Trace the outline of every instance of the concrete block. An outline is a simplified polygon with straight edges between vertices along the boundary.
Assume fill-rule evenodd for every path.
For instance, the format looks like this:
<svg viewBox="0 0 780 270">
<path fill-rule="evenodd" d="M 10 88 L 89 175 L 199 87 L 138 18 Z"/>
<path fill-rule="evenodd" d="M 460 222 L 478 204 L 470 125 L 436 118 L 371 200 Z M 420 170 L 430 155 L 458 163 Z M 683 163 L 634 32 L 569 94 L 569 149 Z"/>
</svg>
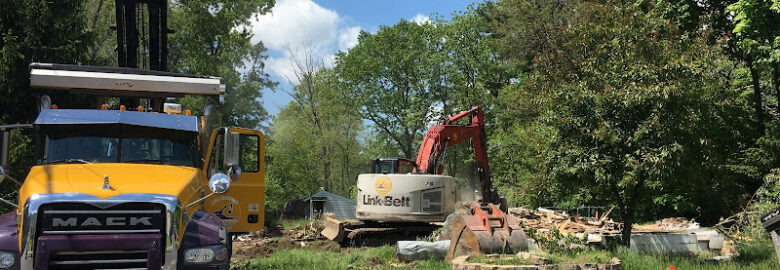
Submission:
<svg viewBox="0 0 780 270">
<path fill-rule="evenodd" d="M 720 251 L 724 246 L 725 237 L 723 236 L 714 236 L 716 237 L 712 237 L 709 241 L 709 245 L 708 246 L 710 250 L 716 251 Z"/>
<path fill-rule="evenodd" d="M 631 235 L 631 245 L 630 249 L 635 252 L 661 254 L 682 254 L 690 252 L 696 252 L 700 250 L 696 235 L 692 234 L 645 234 L 641 235 Z"/>
</svg>

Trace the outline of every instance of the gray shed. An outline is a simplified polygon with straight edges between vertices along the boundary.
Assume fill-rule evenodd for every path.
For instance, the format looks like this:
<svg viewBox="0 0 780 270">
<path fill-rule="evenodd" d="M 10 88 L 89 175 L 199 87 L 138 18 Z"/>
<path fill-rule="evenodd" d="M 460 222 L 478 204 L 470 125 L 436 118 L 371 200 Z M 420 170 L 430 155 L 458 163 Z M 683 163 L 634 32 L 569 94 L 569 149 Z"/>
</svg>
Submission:
<svg viewBox="0 0 780 270">
<path fill-rule="evenodd" d="M 337 219 L 354 219 L 356 214 L 356 201 L 325 191 L 321 191 L 311 196 L 303 199 L 303 200 L 307 206 L 306 213 L 306 218 L 310 217 L 314 212 L 315 216 L 317 212 L 322 213 L 333 213 Z"/>
</svg>

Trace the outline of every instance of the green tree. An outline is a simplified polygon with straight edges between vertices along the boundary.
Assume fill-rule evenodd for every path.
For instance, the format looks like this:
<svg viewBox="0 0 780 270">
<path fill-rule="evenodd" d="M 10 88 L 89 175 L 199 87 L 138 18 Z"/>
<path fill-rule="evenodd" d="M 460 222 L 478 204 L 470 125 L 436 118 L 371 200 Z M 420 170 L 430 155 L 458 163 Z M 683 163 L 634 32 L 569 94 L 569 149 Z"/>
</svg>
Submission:
<svg viewBox="0 0 780 270">
<path fill-rule="evenodd" d="M 357 111 L 344 102 L 339 90 L 332 70 L 321 67 L 313 61 L 312 55 L 307 53 L 304 59 L 297 59 L 294 64 L 297 83 L 289 93 L 293 99 L 274 119 L 269 131 L 267 183 L 274 193 L 269 193 L 268 205 L 273 208 L 279 208 L 289 199 L 311 195 L 322 188 L 334 193 L 349 196 L 354 189 L 356 177 L 366 162 L 362 154 L 364 148 L 360 143 L 358 137 L 363 128 L 361 120 L 357 115 Z"/>
<path fill-rule="evenodd" d="M 0 124 L 32 123 L 38 112 L 37 92 L 29 87 L 29 78 L 28 65 L 33 62 L 73 63 L 84 64 L 89 63 L 87 51 L 94 41 L 94 34 L 89 31 L 83 18 L 85 11 L 84 1 L 74 0 L 52 1 L 39 1 L 35 0 L 13 1 L 1 0 L 2 10 L 0 16 L 0 109 Z M 12 144 L 9 157 L 10 176 L 22 181 L 33 162 L 32 140 L 28 130 L 11 132 Z M 6 199 L 14 200 L 18 186 L 11 181 L 5 181 L 1 192 Z M 2 204 L 0 209 L 6 210 L 8 205 Z"/>
<path fill-rule="evenodd" d="M 764 135 L 764 125 L 765 117 L 762 104 L 761 75 L 763 69 L 767 68 L 772 70 L 771 80 L 776 94 L 780 98 L 780 6 L 775 1 L 765 0 L 740 0 L 729 6 L 728 10 L 733 12 L 735 24 L 734 29 L 738 46 L 738 50 L 743 57 L 750 72 L 754 93 L 755 108 L 758 121 L 757 129 Z"/>
<path fill-rule="evenodd" d="M 359 110 L 361 117 L 372 122 L 374 127 L 388 136 L 398 147 L 406 158 L 413 158 L 417 145 L 422 138 L 424 132 L 431 121 L 438 118 L 436 107 L 441 105 L 444 88 L 444 64 L 442 53 L 442 38 L 436 27 L 432 23 L 418 24 L 403 20 L 393 26 L 382 26 L 376 34 L 361 32 L 358 45 L 348 51 L 337 54 L 335 69 L 341 83 L 340 87 Z"/>
<path fill-rule="evenodd" d="M 169 58 L 171 71 L 199 75 L 209 75 L 222 77 L 226 88 L 224 105 L 220 106 L 222 126 L 237 126 L 249 128 L 258 128 L 268 119 L 268 115 L 262 105 L 262 89 L 267 88 L 273 89 L 276 85 L 265 71 L 264 61 L 267 57 L 266 49 L 261 43 L 251 44 L 251 33 L 247 27 L 253 14 L 262 14 L 270 10 L 276 1 L 271 0 L 214 1 L 209 0 L 186 0 L 170 4 L 169 23 L 176 32 L 170 35 L 170 54 Z M 218 102 L 198 97 L 185 97 L 181 102 L 198 115 L 205 104 Z"/>
<path fill-rule="evenodd" d="M 115 51 L 116 43 L 116 33 L 110 26 L 116 24 L 115 11 L 115 1 L 107 0 L 89 0 L 85 1 L 86 7 L 85 17 L 88 21 L 88 28 L 95 36 L 95 43 L 89 47 L 88 57 L 91 65 L 110 66 L 116 66 L 118 59 Z"/>
<path fill-rule="evenodd" d="M 84 1 L 67 0 L 63 1 L 42 1 L 26 0 L 24 1 L 4 1 L 0 3 L 3 7 L 3 11 L 0 15 L 0 92 L 3 97 L 0 101 L 0 107 L 4 108 L 0 114 L 0 121 L 8 123 L 30 122 L 35 118 L 38 108 L 34 93 L 29 87 L 28 65 L 32 62 L 46 62 L 84 64 L 88 63 L 87 49 L 92 45 L 94 35 L 86 28 L 86 21 L 82 19 L 85 13 Z"/>
<path fill-rule="evenodd" d="M 743 116 L 744 103 L 732 101 L 737 95 L 729 91 L 717 75 L 718 59 L 703 37 L 682 33 L 671 21 L 659 19 L 656 14 L 611 2 L 604 4 L 585 3 L 582 7 L 590 12 L 579 21 L 553 37 L 550 49 L 538 55 L 532 76 L 524 85 L 544 98 L 544 109 L 540 121 L 551 129 L 551 137 L 547 145 L 544 166 L 561 199 L 565 198 L 616 204 L 620 218 L 627 224 L 633 224 L 639 203 L 654 200 L 653 196 L 686 189 L 678 187 L 681 183 L 692 182 L 710 187 L 685 187 L 706 192 L 713 188 L 719 192 L 728 179 L 717 177 L 725 171 L 720 165 L 729 156 L 720 152 L 734 153 L 745 138 L 733 126 L 739 127 Z M 631 226 L 626 225 L 622 233 L 624 245 L 630 242 Z"/>
</svg>

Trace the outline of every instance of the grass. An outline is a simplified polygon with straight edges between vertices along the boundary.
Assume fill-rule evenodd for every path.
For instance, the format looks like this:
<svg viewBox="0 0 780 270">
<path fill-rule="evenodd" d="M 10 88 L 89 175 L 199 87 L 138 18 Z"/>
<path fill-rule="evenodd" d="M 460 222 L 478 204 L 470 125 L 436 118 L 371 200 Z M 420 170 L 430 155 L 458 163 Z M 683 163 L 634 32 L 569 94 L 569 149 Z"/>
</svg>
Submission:
<svg viewBox="0 0 780 270">
<path fill-rule="evenodd" d="M 519 265 L 530 264 L 530 261 L 515 257 L 511 255 L 504 256 L 497 258 L 490 258 L 486 256 L 482 255 L 478 255 L 469 258 L 468 261 L 470 263 L 488 263 L 494 265 Z"/>
<path fill-rule="evenodd" d="M 278 220 L 277 224 L 282 226 L 283 228 L 288 229 L 297 229 L 301 230 L 307 227 L 309 220 L 307 219 L 280 219 L 282 220 Z"/>
<path fill-rule="evenodd" d="M 625 248 L 612 252 L 597 250 L 586 250 L 578 253 L 536 254 L 550 259 L 555 263 L 567 262 L 572 263 L 606 263 L 613 257 L 617 257 L 622 261 L 624 270 L 662 270 L 667 269 L 672 265 L 681 270 L 761 270 L 780 269 L 780 263 L 776 257 L 774 249 L 771 243 L 765 240 L 737 246 L 741 255 L 732 261 L 718 262 L 708 262 L 703 259 L 680 256 L 641 254 L 636 254 Z M 232 265 L 231 269 L 237 270 L 254 269 L 338 269 L 342 270 L 350 267 L 357 269 L 451 269 L 449 264 L 442 261 L 432 260 L 404 263 L 395 258 L 393 245 L 374 248 L 361 248 L 345 249 L 340 251 L 332 249 L 325 250 L 307 249 L 282 249 L 275 252 L 269 257 L 256 259 Z"/>
<path fill-rule="evenodd" d="M 732 261 L 722 262 L 708 262 L 703 259 L 691 258 L 680 256 L 669 256 L 655 255 L 637 254 L 625 249 L 621 249 L 617 251 L 617 257 L 622 260 L 624 269 L 650 270 L 667 269 L 672 265 L 679 269 L 712 270 L 769 270 L 780 269 L 780 263 L 777 258 L 773 247 L 771 243 L 766 241 L 755 241 L 748 244 L 737 246 L 741 255 Z"/>
<path fill-rule="evenodd" d="M 579 252 L 546 253 L 539 251 L 530 252 L 534 255 L 541 257 L 547 258 L 551 260 L 553 264 L 568 263 L 578 264 L 591 263 L 605 264 L 610 262 L 610 260 L 616 255 L 608 251 L 593 249 L 590 248 Z"/>
<path fill-rule="evenodd" d="M 258 269 L 335 269 L 341 270 L 350 268 L 357 269 L 450 269 L 450 267 L 446 262 L 433 260 L 414 262 L 407 264 L 400 261 L 394 256 L 395 248 L 391 246 L 384 246 L 375 248 L 360 248 L 348 249 L 340 251 L 331 250 L 287 249 L 280 250 L 274 253 L 270 257 L 264 258 L 259 258 L 249 261 L 234 263 L 230 266 L 232 270 Z"/>
</svg>

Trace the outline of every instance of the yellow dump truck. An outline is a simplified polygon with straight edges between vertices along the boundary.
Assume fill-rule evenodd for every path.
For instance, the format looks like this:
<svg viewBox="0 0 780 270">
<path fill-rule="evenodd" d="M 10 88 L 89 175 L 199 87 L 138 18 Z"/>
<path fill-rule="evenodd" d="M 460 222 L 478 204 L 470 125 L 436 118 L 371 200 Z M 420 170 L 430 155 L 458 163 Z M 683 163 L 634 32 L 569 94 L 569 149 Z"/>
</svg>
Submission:
<svg viewBox="0 0 780 270">
<path fill-rule="evenodd" d="M 209 116 L 194 117 L 175 104 L 155 104 L 148 108 L 121 105 L 112 107 L 105 104 L 96 109 L 64 109 L 69 104 L 53 104 L 49 95 L 41 95 L 41 111 L 33 124 L 2 126 L 2 154 L 0 170 L 7 172 L 9 130 L 16 128 L 32 128 L 35 135 L 35 164 L 21 183 L 17 202 L 6 202 L 14 205 L 15 210 L 0 217 L 0 269 L 229 269 L 231 242 L 230 233 L 256 231 L 264 225 L 264 138 L 261 132 L 247 129 L 224 127 L 209 129 Z M 34 63 L 31 67 L 31 86 L 43 89 L 41 93 L 64 90 L 97 95 L 157 99 L 181 95 L 221 96 L 225 93 L 219 78 L 196 76 L 127 68 L 92 67 Z M 13 178 L 0 172 L 0 180 Z"/>
</svg>

